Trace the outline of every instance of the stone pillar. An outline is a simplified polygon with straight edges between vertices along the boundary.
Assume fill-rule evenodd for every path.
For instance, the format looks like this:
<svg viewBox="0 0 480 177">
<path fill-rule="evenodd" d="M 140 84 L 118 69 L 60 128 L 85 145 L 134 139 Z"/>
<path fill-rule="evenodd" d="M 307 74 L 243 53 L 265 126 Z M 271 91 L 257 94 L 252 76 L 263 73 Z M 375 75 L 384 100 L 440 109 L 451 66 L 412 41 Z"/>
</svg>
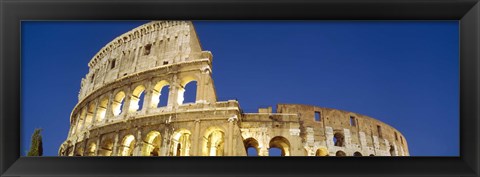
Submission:
<svg viewBox="0 0 480 177">
<path fill-rule="evenodd" d="M 134 156 L 142 156 L 141 149 L 143 143 L 142 134 L 141 130 L 137 130 L 137 136 L 135 137 L 136 141 L 134 142 L 136 142 L 134 146 L 133 153 Z"/>
<path fill-rule="evenodd" d="M 88 150 L 88 139 L 90 138 L 84 138 L 84 139 L 83 142 L 83 146 L 82 144 L 83 148 L 83 152 L 82 156 L 84 156 L 89 153 L 87 152 Z M 85 137 L 87 135 L 83 136 Z"/>
<path fill-rule="evenodd" d="M 263 146 L 260 148 L 259 149 L 258 155 L 261 156 L 269 156 L 269 154 L 268 147 L 264 146 Z"/>
<path fill-rule="evenodd" d="M 152 82 L 150 81 L 145 84 L 144 99 L 142 107 L 141 114 L 147 114 L 149 110 L 151 107 L 152 93 L 154 91 L 153 89 Z"/>
<path fill-rule="evenodd" d="M 165 128 L 162 144 L 160 151 L 161 156 L 168 156 L 168 153 L 170 141 L 170 135 L 168 129 L 168 127 L 165 127 Z"/>
<path fill-rule="evenodd" d="M 98 98 L 93 102 L 95 102 L 94 105 L 95 105 L 92 115 L 92 121 L 91 125 L 92 127 L 96 125 L 97 123 L 97 111 L 99 106 L 99 102 L 100 102 Z"/>
<path fill-rule="evenodd" d="M 348 149 L 352 148 L 351 137 L 350 130 L 345 128 L 343 129 L 344 133 L 344 139 L 345 147 Z"/>
<path fill-rule="evenodd" d="M 96 148 L 94 154 L 96 156 L 98 156 L 99 149 L 101 148 L 100 143 L 100 138 L 102 137 L 99 136 L 96 141 Z"/>
<path fill-rule="evenodd" d="M 80 131 L 81 129 L 82 131 L 86 129 L 86 125 L 85 121 L 86 123 L 87 112 L 88 112 L 85 107 L 83 107 L 80 114 L 81 127 Z M 82 116 L 83 112 L 84 111 L 85 111 L 85 115 Z"/>
<path fill-rule="evenodd" d="M 114 99 L 113 101 L 114 97 L 114 95 L 111 91 L 108 96 L 108 103 L 106 109 L 105 117 L 103 121 L 104 121 L 104 123 L 109 121 L 109 119 L 112 119 L 114 117 L 113 112 L 112 106 Z"/>
<path fill-rule="evenodd" d="M 234 134 L 233 126 L 234 124 L 238 119 L 237 115 L 234 115 L 229 118 L 228 119 L 229 124 L 228 127 L 228 140 L 226 144 L 226 145 L 228 144 L 227 148 L 227 152 L 226 154 L 227 156 L 231 156 L 233 153 L 233 132 Z"/>
<path fill-rule="evenodd" d="M 202 136 L 200 134 L 200 119 L 196 119 L 194 122 L 195 126 L 194 124 L 193 142 L 192 150 L 193 154 L 191 155 L 197 156 L 201 156 L 200 150 L 201 146 L 201 142 L 198 140 L 200 140 Z"/>
<path fill-rule="evenodd" d="M 178 106 L 179 92 L 182 88 L 183 89 L 178 82 L 175 81 L 170 85 L 169 90 L 169 97 L 167 106 L 170 107 L 176 107 Z M 183 96 L 183 94 L 179 96 Z"/>
<path fill-rule="evenodd" d="M 118 156 L 118 150 L 120 145 L 118 143 L 119 139 L 119 135 L 117 131 L 115 137 L 114 141 L 113 148 L 111 156 Z"/>
<path fill-rule="evenodd" d="M 191 146 L 190 139 L 190 134 L 185 134 L 184 140 L 183 142 L 183 146 L 185 147 L 182 147 L 184 150 L 185 151 L 183 155 L 186 156 L 190 156 L 190 150 Z"/>
<path fill-rule="evenodd" d="M 208 80 L 208 73 L 209 73 L 208 69 L 204 69 L 206 70 L 201 71 L 200 77 L 198 81 L 197 82 L 196 98 L 196 102 L 206 103 L 208 102 L 206 98 L 206 87 Z"/>
<path fill-rule="evenodd" d="M 128 113 L 129 115 L 130 101 L 132 96 L 132 92 L 130 88 L 131 87 L 127 87 L 126 92 L 125 90 L 125 95 L 126 95 L 123 101 L 125 103 L 122 106 L 122 112 L 117 116 L 121 118 L 121 116 L 125 118 L 126 120 Z"/>
</svg>

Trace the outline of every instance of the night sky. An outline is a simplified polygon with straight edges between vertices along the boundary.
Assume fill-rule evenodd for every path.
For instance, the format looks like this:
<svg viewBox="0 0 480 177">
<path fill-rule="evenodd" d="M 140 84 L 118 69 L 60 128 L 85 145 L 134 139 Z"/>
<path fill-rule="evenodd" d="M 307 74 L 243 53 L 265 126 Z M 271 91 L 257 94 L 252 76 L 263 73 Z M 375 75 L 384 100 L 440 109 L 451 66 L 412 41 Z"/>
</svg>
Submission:
<svg viewBox="0 0 480 177">
<path fill-rule="evenodd" d="M 458 21 L 258 21 L 195 21 L 194 24 L 203 49 L 213 52 L 213 77 L 219 102 L 236 98 L 245 112 L 256 112 L 259 107 L 274 107 L 278 103 L 306 104 L 355 112 L 375 118 L 392 126 L 402 132 L 408 142 L 411 156 L 459 156 L 459 30 Z M 147 21 L 104 21 L 88 22 L 84 21 L 70 22 L 53 21 L 45 22 L 38 21 L 28 22 L 23 21 L 22 26 L 22 53 L 21 154 L 25 155 L 29 148 L 31 136 L 35 128 L 42 128 L 44 156 L 56 156 L 60 145 L 66 139 L 69 128 L 69 116 L 77 102 L 81 79 L 88 73 L 87 63 L 103 46 L 118 36 L 146 22 Z"/>
</svg>

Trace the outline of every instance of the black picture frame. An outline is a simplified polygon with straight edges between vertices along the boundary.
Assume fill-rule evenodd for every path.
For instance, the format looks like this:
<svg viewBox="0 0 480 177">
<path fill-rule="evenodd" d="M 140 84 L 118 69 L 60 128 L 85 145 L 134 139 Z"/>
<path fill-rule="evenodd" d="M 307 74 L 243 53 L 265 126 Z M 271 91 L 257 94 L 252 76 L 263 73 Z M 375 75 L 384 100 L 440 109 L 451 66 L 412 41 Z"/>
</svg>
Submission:
<svg viewBox="0 0 480 177">
<path fill-rule="evenodd" d="M 36 1 L 22 0 L 0 0 L 1 24 L 0 38 L 1 42 L 0 79 L 0 176 L 479 176 L 479 116 L 480 84 L 479 80 L 480 56 L 480 4 L 478 0 L 303 0 L 197 0 L 157 1 L 145 0 L 141 1 L 125 0 L 112 1 L 102 0 L 89 1 L 73 0 L 40 0 Z M 339 157 L 335 158 L 287 157 L 283 158 L 247 157 L 184 157 L 180 158 L 168 157 L 149 158 L 143 157 L 20 157 L 20 113 L 21 106 L 20 83 L 20 24 L 22 20 L 150 20 L 148 19 L 195 20 L 460 20 L 460 157 L 373 157 L 363 158 Z"/>
</svg>

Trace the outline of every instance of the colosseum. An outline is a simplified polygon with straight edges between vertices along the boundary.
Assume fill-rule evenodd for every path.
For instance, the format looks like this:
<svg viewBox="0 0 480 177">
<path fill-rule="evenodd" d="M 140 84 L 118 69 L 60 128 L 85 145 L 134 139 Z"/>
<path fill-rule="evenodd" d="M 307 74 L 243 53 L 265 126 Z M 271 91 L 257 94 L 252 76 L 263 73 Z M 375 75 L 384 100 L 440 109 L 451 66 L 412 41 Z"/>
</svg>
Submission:
<svg viewBox="0 0 480 177">
<path fill-rule="evenodd" d="M 236 100 L 221 101 L 217 100 L 212 74 L 212 54 L 208 51 L 203 51 L 192 22 L 180 21 L 153 21 L 138 27 L 116 38 L 101 49 L 88 63 L 89 71 L 82 80 L 77 103 L 70 115 L 70 127 L 67 138 L 60 147 L 58 152 L 59 156 L 245 156 L 250 155 L 269 156 L 269 149 L 274 148 L 281 151 L 281 156 L 409 156 L 406 138 L 398 130 L 376 119 L 352 112 L 314 106 L 297 104 L 278 104 L 274 113 L 271 107 L 259 108 L 257 113 L 244 113 Z M 196 93 L 194 102 L 184 103 L 184 95 L 187 91 Z M 185 90 L 188 83 L 196 84 L 196 90 Z M 164 89 L 166 94 L 161 94 Z"/>
</svg>

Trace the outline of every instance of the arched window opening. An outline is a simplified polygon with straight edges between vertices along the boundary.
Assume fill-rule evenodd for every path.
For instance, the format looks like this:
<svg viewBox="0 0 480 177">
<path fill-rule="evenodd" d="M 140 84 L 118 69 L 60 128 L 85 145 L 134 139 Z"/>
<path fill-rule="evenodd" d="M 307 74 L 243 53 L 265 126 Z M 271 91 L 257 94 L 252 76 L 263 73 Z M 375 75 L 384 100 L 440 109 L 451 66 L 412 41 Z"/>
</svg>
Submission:
<svg viewBox="0 0 480 177">
<path fill-rule="evenodd" d="M 268 153 L 269 151 L 269 156 L 285 156 L 283 155 L 282 154 L 282 149 L 275 147 L 271 147 L 270 149 L 269 147 Z"/>
<path fill-rule="evenodd" d="M 247 152 L 247 156 L 256 156 L 260 155 L 258 154 L 259 148 L 258 150 L 259 146 L 259 145 L 257 140 L 253 138 L 248 138 L 244 140 L 244 144 Z"/>
<path fill-rule="evenodd" d="M 113 151 L 113 141 L 110 139 L 106 140 L 102 140 L 104 141 L 102 142 L 98 153 L 99 156 L 111 156 Z"/>
<path fill-rule="evenodd" d="M 183 78 L 178 89 L 178 93 L 177 102 L 178 105 L 182 105 L 184 102 L 191 103 L 193 102 L 194 104 L 196 101 L 197 83 L 194 77 L 189 76 Z M 189 92 L 186 95 L 185 97 L 185 92 Z"/>
<path fill-rule="evenodd" d="M 352 155 L 358 157 L 363 156 L 360 152 L 356 152 Z"/>
<path fill-rule="evenodd" d="M 121 156 L 133 156 L 133 154 L 135 146 L 135 139 L 133 135 L 126 135 L 123 139 L 121 145 L 120 157 Z"/>
<path fill-rule="evenodd" d="M 223 156 L 224 154 L 224 138 L 225 134 L 224 133 L 221 129 L 217 128 L 209 128 L 206 132 L 205 136 L 204 137 L 204 142 L 203 155 L 206 156 Z"/>
<path fill-rule="evenodd" d="M 395 150 L 395 149 L 393 145 L 390 145 L 390 147 L 389 151 L 391 156 L 394 156 Z"/>
<path fill-rule="evenodd" d="M 86 114 L 85 123 L 85 127 L 90 127 L 88 126 L 92 125 L 95 108 L 95 103 L 91 102 L 88 107 Z"/>
<path fill-rule="evenodd" d="M 271 139 L 269 145 L 269 154 L 271 157 L 270 153 L 270 149 L 275 148 L 277 148 L 281 150 L 280 156 L 290 156 L 290 145 L 289 141 L 285 138 L 280 136 L 278 136 Z M 275 153 L 275 150 L 273 150 L 273 153 Z"/>
<path fill-rule="evenodd" d="M 344 147 L 345 146 L 344 137 L 343 133 L 335 133 L 333 138 L 334 144 L 334 146 Z"/>
<path fill-rule="evenodd" d="M 150 107 L 153 108 L 163 107 L 168 105 L 169 87 L 169 83 L 166 81 L 160 81 L 158 82 L 157 82 L 152 91 L 151 103 Z"/>
<path fill-rule="evenodd" d="M 88 147 L 87 156 L 95 156 L 95 154 L 97 147 L 95 143 L 90 143 L 90 145 Z"/>
<path fill-rule="evenodd" d="M 328 155 L 328 150 L 325 148 L 321 148 L 317 149 L 317 150 L 315 155 L 318 156 L 328 156 L 329 154 Z"/>
<path fill-rule="evenodd" d="M 77 149 L 75 153 L 75 156 L 83 156 L 84 152 L 84 149 L 81 147 Z"/>
<path fill-rule="evenodd" d="M 376 156 L 372 154 L 371 154 L 368 156 Z"/>
<path fill-rule="evenodd" d="M 143 100 L 145 87 L 143 85 L 139 85 L 134 89 L 130 98 L 130 105 L 129 112 L 135 112 L 141 110 L 143 106 Z"/>
<path fill-rule="evenodd" d="M 124 102 L 125 94 L 123 91 L 121 91 L 117 93 L 112 101 L 112 107 L 113 115 L 116 116 L 120 115 L 120 114 L 122 111 L 122 106 Z"/>
<path fill-rule="evenodd" d="M 98 122 L 102 122 L 105 118 L 106 111 L 108 103 L 108 98 L 103 98 L 99 103 L 98 108 L 97 106 L 96 121 Z"/>
<path fill-rule="evenodd" d="M 249 147 L 248 149 L 247 147 L 247 156 L 258 156 L 258 149 L 253 147 Z"/>
<path fill-rule="evenodd" d="M 209 148 L 209 155 L 212 156 L 223 156 L 224 150 L 224 133 L 220 131 L 214 131 L 208 136 Z"/>
<path fill-rule="evenodd" d="M 144 144 L 142 152 L 143 157 L 144 156 L 159 156 L 160 153 L 159 152 L 161 145 L 161 141 L 162 141 L 160 133 L 157 131 L 152 131 L 150 132 L 149 132 L 144 140 Z"/>
<path fill-rule="evenodd" d="M 77 123 L 77 132 L 80 132 L 84 127 L 84 121 L 86 114 L 86 110 L 87 109 L 83 108 L 80 115 L 79 115 Z"/>
<path fill-rule="evenodd" d="M 190 139 L 191 132 L 187 130 L 183 129 L 179 130 L 177 130 L 172 136 L 170 151 L 170 156 L 187 156 L 191 155 L 189 153 L 191 144 Z"/>
<path fill-rule="evenodd" d="M 185 89 L 184 103 L 195 103 L 196 101 L 197 82 L 198 81 L 192 81 L 185 85 L 184 89 Z"/>
<path fill-rule="evenodd" d="M 75 134 L 77 127 L 77 122 L 76 122 L 78 118 L 78 117 L 79 116 L 75 115 L 70 119 L 72 119 L 71 128 L 70 126 L 71 131 L 71 135 Z"/>
<path fill-rule="evenodd" d="M 346 156 L 346 153 L 342 151 L 337 151 L 336 154 L 336 156 Z"/>
</svg>

